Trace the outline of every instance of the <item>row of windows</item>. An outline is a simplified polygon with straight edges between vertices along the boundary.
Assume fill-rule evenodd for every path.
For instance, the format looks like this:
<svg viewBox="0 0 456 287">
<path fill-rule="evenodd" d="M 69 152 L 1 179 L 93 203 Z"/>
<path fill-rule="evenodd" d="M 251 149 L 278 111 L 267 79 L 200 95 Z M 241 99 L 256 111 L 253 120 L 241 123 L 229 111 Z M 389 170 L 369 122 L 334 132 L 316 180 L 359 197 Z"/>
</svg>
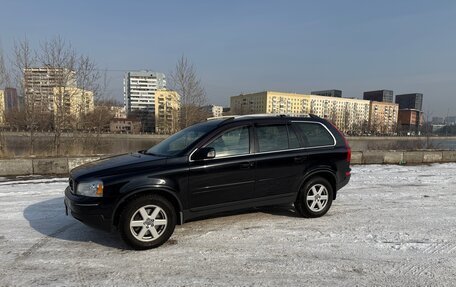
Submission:
<svg viewBox="0 0 456 287">
<path fill-rule="evenodd" d="M 298 122 L 292 124 L 293 129 L 286 125 L 271 125 L 259 126 L 255 128 L 258 141 L 259 152 L 265 152 L 278 151 L 306 147 L 312 147 L 331 146 L 335 144 L 334 139 L 325 127 L 317 123 L 312 123 Z M 247 154 L 250 152 L 250 143 L 249 128 L 245 126 L 230 130 L 224 133 L 206 146 L 216 149 L 216 158 Z M 302 146 L 295 131 L 295 129 L 301 136 Z"/>
</svg>

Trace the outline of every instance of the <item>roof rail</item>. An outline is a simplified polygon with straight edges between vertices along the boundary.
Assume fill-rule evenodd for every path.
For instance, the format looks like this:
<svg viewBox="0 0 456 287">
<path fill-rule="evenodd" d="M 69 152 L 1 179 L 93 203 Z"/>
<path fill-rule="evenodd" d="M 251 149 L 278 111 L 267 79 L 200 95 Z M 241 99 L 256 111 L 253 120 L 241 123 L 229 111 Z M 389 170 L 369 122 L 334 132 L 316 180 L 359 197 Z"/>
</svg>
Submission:
<svg viewBox="0 0 456 287">
<path fill-rule="evenodd" d="M 206 119 L 207 121 L 221 119 L 227 119 L 234 118 L 237 116 L 220 116 L 216 117 L 210 117 Z"/>
<path fill-rule="evenodd" d="M 311 114 L 286 114 L 268 113 L 265 113 L 261 114 L 256 114 L 236 115 L 223 116 L 215 117 L 210 117 L 206 119 L 207 121 L 221 119 L 233 119 L 249 117 L 316 117 L 315 115 Z"/>
</svg>

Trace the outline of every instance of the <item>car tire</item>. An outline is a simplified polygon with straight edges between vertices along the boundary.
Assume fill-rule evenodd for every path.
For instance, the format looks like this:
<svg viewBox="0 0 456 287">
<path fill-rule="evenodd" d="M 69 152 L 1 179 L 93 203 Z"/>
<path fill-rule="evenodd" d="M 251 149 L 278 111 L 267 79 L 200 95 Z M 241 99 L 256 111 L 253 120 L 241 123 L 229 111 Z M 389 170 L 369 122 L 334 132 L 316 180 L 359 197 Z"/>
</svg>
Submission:
<svg viewBox="0 0 456 287">
<path fill-rule="evenodd" d="M 332 203 L 333 197 L 333 189 L 330 183 L 325 179 L 321 177 L 314 177 L 307 181 L 303 186 L 300 191 L 296 202 L 295 203 L 295 207 L 298 213 L 302 216 L 308 218 L 313 218 L 320 217 L 326 214 L 330 208 Z"/>
<path fill-rule="evenodd" d="M 121 214 L 118 227 L 122 238 L 128 245 L 137 250 L 141 250 L 150 249 L 158 247 L 167 241 L 174 231 L 176 223 L 176 213 L 171 203 L 166 199 L 157 195 L 147 195 L 133 199 L 126 205 Z"/>
</svg>

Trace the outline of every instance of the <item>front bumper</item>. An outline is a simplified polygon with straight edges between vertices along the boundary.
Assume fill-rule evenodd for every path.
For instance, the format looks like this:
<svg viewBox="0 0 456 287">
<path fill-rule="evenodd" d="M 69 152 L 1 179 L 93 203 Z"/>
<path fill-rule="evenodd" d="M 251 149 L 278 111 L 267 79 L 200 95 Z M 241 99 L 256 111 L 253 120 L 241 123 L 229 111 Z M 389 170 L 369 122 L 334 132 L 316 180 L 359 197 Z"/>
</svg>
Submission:
<svg viewBox="0 0 456 287">
<path fill-rule="evenodd" d="M 89 226 L 90 226 L 107 231 L 111 231 L 112 227 L 112 206 L 103 202 L 103 198 L 93 198 L 75 195 L 71 193 L 70 187 L 67 187 L 65 191 L 65 196 L 64 200 L 65 208 L 67 215 L 70 214 L 76 219 Z"/>
</svg>

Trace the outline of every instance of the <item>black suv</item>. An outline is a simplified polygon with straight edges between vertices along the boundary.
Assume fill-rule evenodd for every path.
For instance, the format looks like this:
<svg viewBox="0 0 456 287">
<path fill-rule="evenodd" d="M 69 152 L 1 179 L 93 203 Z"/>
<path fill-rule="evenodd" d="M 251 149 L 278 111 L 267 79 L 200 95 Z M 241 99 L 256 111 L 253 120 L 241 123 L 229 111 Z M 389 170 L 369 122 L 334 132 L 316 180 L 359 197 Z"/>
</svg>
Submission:
<svg viewBox="0 0 456 287">
<path fill-rule="evenodd" d="M 348 183 L 350 176 L 350 163 L 351 151 L 344 137 L 332 124 L 316 116 L 292 117 L 281 115 L 247 115 L 210 119 L 205 122 L 193 125 L 173 135 L 149 149 L 135 153 L 117 156 L 86 164 L 72 170 L 70 174 L 69 185 L 65 191 L 65 211 L 70 211 L 73 217 L 89 225 L 108 230 L 117 227 L 126 243 L 136 249 L 145 249 L 157 247 L 167 241 L 174 231 L 175 226 L 195 218 L 221 212 L 262 206 L 293 203 L 298 213 L 304 217 L 320 217 L 328 211 L 339 189 Z"/>
</svg>

